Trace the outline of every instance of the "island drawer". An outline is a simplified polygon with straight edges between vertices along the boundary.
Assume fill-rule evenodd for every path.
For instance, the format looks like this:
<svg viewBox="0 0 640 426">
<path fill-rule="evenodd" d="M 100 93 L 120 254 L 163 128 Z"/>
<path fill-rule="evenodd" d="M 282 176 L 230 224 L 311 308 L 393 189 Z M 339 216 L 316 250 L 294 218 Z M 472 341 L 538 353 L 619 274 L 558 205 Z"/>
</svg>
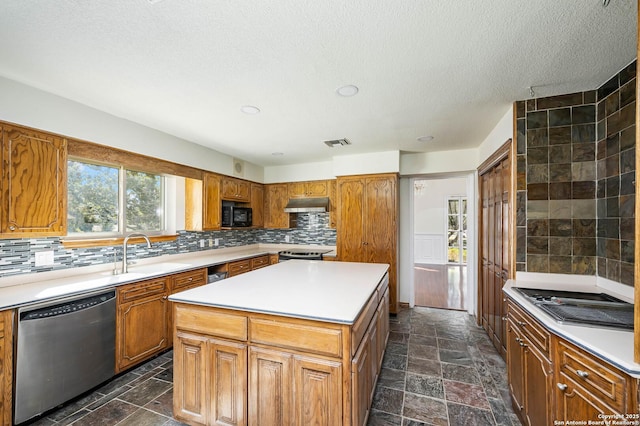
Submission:
<svg viewBox="0 0 640 426">
<path fill-rule="evenodd" d="M 252 270 L 261 268 L 267 266 L 269 266 L 269 258 L 268 254 L 263 256 L 259 256 L 251 259 L 251 268 Z"/>
<path fill-rule="evenodd" d="M 177 329 L 237 340 L 246 341 L 248 333 L 248 322 L 247 317 L 239 315 L 234 315 L 220 312 L 212 309 L 202 308 L 190 305 L 175 304 L 175 313 L 174 322 Z"/>
<path fill-rule="evenodd" d="M 168 281 L 167 277 L 159 278 L 121 286 L 117 288 L 118 300 L 119 303 L 129 302 L 150 296 L 152 296 L 164 293 L 168 291 Z"/>
<path fill-rule="evenodd" d="M 228 265 L 228 273 L 229 277 L 235 276 L 244 273 L 251 271 L 251 259 L 239 260 L 241 261 L 230 262 Z"/>
<path fill-rule="evenodd" d="M 626 412 L 627 394 L 628 376 L 608 364 L 597 359 L 591 355 L 567 342 L 558 339 L 558 346 L 557 350 L 560 376 L 560 381 L 567 377 L 621 414 Z"/>
<path fill-rule="evenodd" d="M 200 269 L 177 274 L 172 276 L 173 282 L 173 290 L 177 291 L 180 290 L 206 284 L 207 282 L 207 269 L 203 268 L 204 269 Z"/>
<path fill-rule="evenodd" d="M 335 357 L 342 357 L 342 333 L 341 329 L 337 329 L 294 323 L 256 318 L 250 318 L 249 329 L 249 333 L 251 342 L 296 350 Z"/>
<path fill-rule="evenodd" d="M 378 304 L 378 293 L 376 291 L 370 298 L 365 307 L 361 312 L 353 326 L 351 332 L 351 355 L 354 356 L 359 346 L 362 339 L 366 332 L 369 325 L 377 310 Z"/>
<path fill-rule="evenodd" d="M 512 301 L 510 300 L 508 304 L 508 316 L 517 324 L 527 340 L 545 354 L 548 358 L 550 354 L 550 342 L 551 336 L 548 331 L 528 314 L 520 308 Z"/>
</svg>

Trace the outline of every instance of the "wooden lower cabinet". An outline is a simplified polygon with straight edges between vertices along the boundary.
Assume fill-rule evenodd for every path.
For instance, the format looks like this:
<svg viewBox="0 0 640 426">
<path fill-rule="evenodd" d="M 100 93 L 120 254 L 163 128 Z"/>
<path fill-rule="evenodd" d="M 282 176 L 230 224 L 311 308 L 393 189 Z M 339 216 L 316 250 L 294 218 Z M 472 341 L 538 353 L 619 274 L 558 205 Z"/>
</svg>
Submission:
<svg viewBox="0 0 640 426">
<path fill-rule="evenodd" d="M 13 367 L 13 326 L 14 310 L 7 310 L 0 312 L 0 424 L 7 425 L 12 425 L 12 389 Z"/>
<path fill-rule="evenodd" d="M 329 426 L 366 424 L 389 332 L 388 318 L 388 287 L 385 281 L 373 294 L 363 309 L 365 333 L 356 332 L 353 325 L 332 323 L 178 303 L 174 303 L 174 417 L 189 425 L 325 425 Z M 363 325 L 359 317 L 356 324 Z"/>
<path fill-rule="evenodd" d="M 169 282 L 168 276 L 122 286 L 117 288 L 116 335 L 116 374 L 141 362 L 170 347 L 169 325 L 170 321 L 170 312 L 168 308 Z"/>
</svg>

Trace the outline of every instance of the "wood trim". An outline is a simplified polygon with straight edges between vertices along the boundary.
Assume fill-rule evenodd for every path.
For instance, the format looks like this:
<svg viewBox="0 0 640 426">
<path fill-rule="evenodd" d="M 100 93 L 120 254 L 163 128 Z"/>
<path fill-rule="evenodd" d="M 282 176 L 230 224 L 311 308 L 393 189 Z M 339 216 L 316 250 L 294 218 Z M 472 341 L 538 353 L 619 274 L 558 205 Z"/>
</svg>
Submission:
<svg viewBox="0 0 640 426">
<path fill-rule="evenodd" d="M 66 239 L 61 241 L 64 248 L 70 249 L 71 248 L 82 248 L 106 246 L 111 246 L 122 245 L 125 237 L 112 237 L 114 238 L 90 239 Z M 172 235 L 149 236 L 150 242 L 160 242 L 173 241 L 177 240 L 178 236 L 177 234 L 170 234 Z M 145 242 L 143 238 L 133 238 L 129 241 L 133 244 L 139 244 Z"/>
<path fill-rule="evenodd" d="M 515 140 L 515 137 L 509 139 L 489 157 L 477 168 L 478 174 L 480 177 L 494 167 L 495 165 L 507 156 L 511 151 L 512 140 Z M 516 113 L 514 106 L 514 118 Z M 516 129 L 514 126 L 514 133 Z"/>
<path fill-rule="evenodd" d="M 640 185 L 635 184 L 635 191 L 635 245 L 634 280 L 634 293 L 635 297 L 634 320 L 635 325 L 634 330 L 634 361 L 640 364 L 640 302 L 640 273 L 640 202 L 638 202 L 640 195 Z M 640 104 L 636 101 L 636 141 L 640 141 Z M 640 81 L 640 69 L 638 69 L 636 80 L 636 99 L 640 99 L 640 87 L 637 82 Z M 640 169 L 640 156 L 636 148 L 636 181 L 638 178 L 638 172 Z M 637 46 L 637 53 L 640 54 L 640 27 L 638 27 L 637 37 L 638 41 Z M 640 0 L 637 1 L 638 18 L 640 19 Z"/>
<path fill-rule="evenodd" d="M 68 156 L 98 161 L 100 162 L 125 166 L 137 170 L 155 173 L 175 175 L 195 179 L 202 179 L 202 170 L 144 155 L 138 154 L 123 150 L 99 144 L 68 138 Z"/>
</svg>

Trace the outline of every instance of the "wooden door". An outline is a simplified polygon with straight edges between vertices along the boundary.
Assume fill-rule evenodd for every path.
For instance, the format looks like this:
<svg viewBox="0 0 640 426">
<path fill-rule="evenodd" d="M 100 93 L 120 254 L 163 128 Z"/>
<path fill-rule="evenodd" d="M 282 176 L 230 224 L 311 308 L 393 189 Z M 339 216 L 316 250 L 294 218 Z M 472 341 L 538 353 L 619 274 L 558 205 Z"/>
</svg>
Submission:
<svg viewBox="0 0 640 426">
<path fill-rule="evenodd" d="M 524 359 L 522 347 L 520 344 L 522 337 L 517 327 L 509 319 L 508 323 L 507 358 L 507 368 L 509 387 L 513 408 L 522 420 L 524 417 L 525 402 L 524 387 Z"/>
<path fill-rule="evenodd" d="M 244 344 L 214 339 L 210 339 L 209 344 L 209 353 L 211 370 L 210 375 L 210 390 L 207 394 L 212 396 L 210 403 L 211 417 L 208 424 L 217 424 L 238 426 L 246 424 L 246 416 L 247 406 L 246 402 L 247 388 L 247 348 Z"/>
<path fill-rule="evenodd" d="M 523 356 L 525 368 L 524 373 L 524 389 L 525 397 L 526 419 L 530 426 L 552 424 L 550 400 L 553 372 L 551 368 L 550 361 L 533 346 L 523 341 Z"/>
<path fill-rule="evenodd" d="M 220 190 L 221 180 L 220 176 L 210 173 L 203 173 L 203 220 L 203 230 L 219 230 L 221 227 L 221 205 Z"/>
<path fill-rule="evenodd" d="M 288 184 L 270 184 L 265 186 L 264 221 L 264 227 L 274 229 L 289 227 L 289 214 L 283 211 L 288 201 Z"/>
<path fill-rule="evenodd" d="M 34 236 L 66 236 L 67 208 L 67 140 L 61 137 L 15 126 L 3 125 L 2 130 L 2 179 L 1 232 L 14 238 Z"/>
<path fill-rule="evenodd" d="M 208 376 L 206 367 L 207 355 L 207 341 L 205 337 L 182 332 L 177 332 L 174 348 L 174 386 L 173 413 L 175 417 L 190 424 L 207 425 L 209 402 L 207 398 L 207 390 Z"/>
<path fill-rule="evenodd" d="M 342 402 L 342 368 L 341 363 L 317 358 L 295 355 L 293 364 L 294 376 L 293 380 L 294 386 L 294 421 L 296 425 L 304 425 L 333 426 L 347 423 L 350 420 L 343 421 Z"/>
<path fill-rule="evenodd" d="M 337 255 L 339 260 L 346 261 L 365 262 L 367 258 L 367 253 L 364 246 L 365 238 L 365 182 L 364 178 L 358 177 L 349 177 L 345 178 L 339 178 L 337 182 L 338 216 L 337 221 L 338 225 L 337 230 Z"/>
<path fill-rule="evenodd" d="M 251 184 L 251 199 L 250 203 L 252 210 L 252 227 L 262 228 L 264 225 L 264 186 L 261 184 L 257 184 L 253 183 L 255 184 Z"/>
<path fill-rule="evenodd" d="M 556 387 L 556 415 L 554 420 L 567 424 L 572 420 L 576 419 L 597 421 L 601 419 L 601 415 L 606 414 L 610 415 L 615 413 L 613 410 L 605 405 L 590 393 L 575 383 L 572 379 L 560 374 L 561 383 L 559 383 L 560 387 Z"/>
<path fill-rule="evenodd" d="M 336 179 L 329 181 L 328 185 L 329 197 L 329 227 L 333 229 L 337 229 L 337 188 Z"/>
<path fill-rule="evenodd" d="M 373 387 L 370 370 L 373 363 L 374 364 L 369 336 L 365 334 L 358 350 L 352 360 L 351 371 L 352 397 L 352 421 L 354 426 L 366 426 L 366 422 L 368 415 L 370 396 L 370 392 Z"/>
<path fill-rule="evenodd" d="M 292 354 L 262 348 L 252 347 L 249 350 L 249 378 L 248 399 L 249 425 L 260 426 L 293 425 L 292 384 Z"/>
<path fill-rule="evenodd" d="M 12 424 L 12 397 L 13 355 L 13 332 L 13 310 L 0 312 L 0 423 L 6 425 Z"/>
</svg>

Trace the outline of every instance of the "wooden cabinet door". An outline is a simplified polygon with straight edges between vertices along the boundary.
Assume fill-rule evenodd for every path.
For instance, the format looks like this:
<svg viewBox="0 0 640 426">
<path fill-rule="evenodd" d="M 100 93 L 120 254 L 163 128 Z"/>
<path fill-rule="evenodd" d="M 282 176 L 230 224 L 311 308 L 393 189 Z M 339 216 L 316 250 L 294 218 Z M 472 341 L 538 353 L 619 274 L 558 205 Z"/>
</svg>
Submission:
<svg viewBox="0 0 640 426">
<path fill-rule="evenodd" d="M 289 198 L 304 198 L 306 195 L 306 182 L 291 182 L 289 183 L 288 184 L 288 194 Z"/>
<path fill-rule="evenodd" d="M 264 225 L 264 186 L 260 184 L 251 184 L 251 199 L 250 203 L 252 210 L 252 227 L 262 228 Z"/>
<path fill-rule="evenodd" d="M 13 332 L 13 311 L 7 310 L 0 313 L 0 423 L 4 425 L 12 425 L 12 392 L 13 362 Z"/>
<path fill-rule="evenodd" d="M 306 183 L 306 196 L 311 197 L 325 197 L 329 195 L 328 188 L 328 182 L 324 180 L 319 181 L 311 181 Z"/>
<path fill-rule="evenodd" d="M 1 233 L 12 238 L 35 236 L 57 236 L 66 235 L 67 207 L 67 140 L 61 137 L 19 127 L 4 125 L 2 129 L 2 200 L 0 217 L 1 221 Z"/>
<path fill-rule="evenodd" d="M 207 338 L 178 331 L 174 346 L 174 396 L 173 413 L 175 417 L 190 424 L 207 425 L 209 402 L 207 398 L 207 388 L 208 378 L 206 366 L 207 362 Z"/>
<path fill-rule="evenodd" d="M 236 201 L 243 202 L 250 202 L 250 186 L 249 182 L 233 178 L 227 177 L 222 177 L 222 184 L 221 195 L 223 199 Z"/>
<path fill-rule="evenodd" d="M 382 367 L 384 353 L 387 345 L 389 334 L 389 290 L 387 287 L 379 305 L 377 313 L 378 329 L 378 370 Z"/>
<path fill-rule="evenodd" d="M 337 190 L 336 179 L 329 181 L 328 185 L 329 195 L 329 226 L 332 230 L 337 228 L 337 207 L 336 209 L 337 201 L 337 193 L 336 195 Z"/>
<path fill-rule="evenodd" d="M 250 347 L 249 352 L 249 377 L 248 400 L 249 425 L 262 426 L 293 425 L 293 407 L 292 402 L 293 394 L 292 390 L 293 356 L 289 353 L 254 347 Z"/>
<path fill-rule="evenodd" d="M 342 402 L 342 363 L 317 358 L 295 355 L 293 365 L 294 375 L 293 379 L 294 387 L 293 391 L 294 417 L 294 424 L 299 425 L 307 425 L 332 426 L 346 423 L 350 420 L 343 421 Z"/>
<path fill-rule="evenodd" d="M 554 424 L 551 415 L 551 411 L 550 396 L 552 392 L 552 384 L 553 376 L 550 362 L 532 346 L 525 341 L 523 348 L 523 356 L 525 368 L 524 373 L 524 390 L 525 396 L 526 418 L 529 425 L 533 426 L 537 425 Z"/>
<path fill-rule="evenodd" d="M 283 211 L 288 201 L 288 184 L 271 184 L 269 185 L 265 185 L 265 208 L 264 227 L 274 229 L 289 228 L 289 214 Z"/>
<path fill-rule="evenodd" d="M 605 405 L 587 391 L 578 385 L 572 380 L 564 375 L 560 374 L 561 382 L 559 383 L 560 387 L 556 387 L 556 402 L 557 412 L 554 420 L 564 422 L 561 424 L 569 424 L 568 421 L 578 419 L 588 421 L 586 420 L 600 421 L 600 415 L 605 414 L 609 415 L 614 414 L 613 410 Z"/>
<path fill-rule="evenodd" d="M 370 396 L 370 392 L 373 386 L 371 379 L 371 367 L 373 363 L 371 347 L 369 336 L 365 334 L 358 350 L 352 360 L 351 371 L 352 395 L 352 421 L 355 426 L 365 426 L 368 415 Z"/>
<path fill-rule="evenodd" d="M 209 173 L 203 173 L 203 230 L 219 230 L 221 227 L 221 201 L 220 194 L 221 178 L 217 175 Z"/>
<path fill-rule="evenodd" d="M 228 276 L 231 277 L 245 273 L 251 271 L 251 259 L 245 259 L 228 263 Z"/>
<path fill-rule="evenodd" d="M 120 372 L 148 358 L 169 347 L 169 330 L 168 289 L 167 277 L 128 285 L 118 288 L 118 304 L 116 316 L 117 325 L 116 334 L 116 372 Z"/>
<path fill-rule="evenodd" d="M 522 338 L 517 327 L 509 319 L 508 323 L 507 356 L 507 368 L 509 387 L 514 411 L 518 414 L 520 418 L 524 418 L 524 359 L 522 346 L 520 344 Z"/>
<path fill-rule="evenodd" d="M 212 368 L 210 379 L 210 390 L 207 395 L 216 396 L 211 398 L 211 417 L 208 424 L 218 424 L 239 426 L 246 424 L 246 416 L 247 406 L 246 402 L 247 388 L 247 348 L 245 344 L 212 339 L 209 342 L 210 349 L 209 353 L 210 359 L 209 364 Z"/>
<path fill-rule="evenodd" d="M 356 177 L 338 178 L 337 185 L 338 211 L 337 246 L 337 255 L 339 260 L 344 261 L 349 261 L 362 262 L 366 261 L 366 253 L 364 244 L 365 240 L 365 182 L 364 178 Z"/>
</svg>

